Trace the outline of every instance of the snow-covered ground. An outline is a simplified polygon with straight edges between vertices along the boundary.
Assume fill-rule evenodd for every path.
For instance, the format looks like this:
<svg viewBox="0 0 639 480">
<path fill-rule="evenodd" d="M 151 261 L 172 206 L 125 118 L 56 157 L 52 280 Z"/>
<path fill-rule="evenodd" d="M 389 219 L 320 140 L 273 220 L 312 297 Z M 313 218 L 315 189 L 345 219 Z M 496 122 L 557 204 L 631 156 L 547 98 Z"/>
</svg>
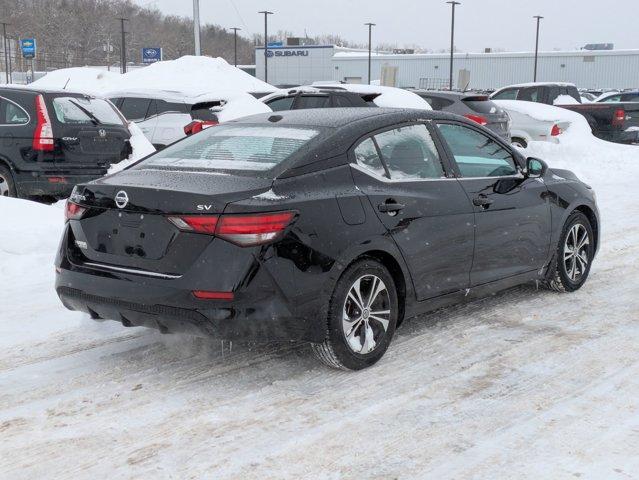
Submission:
<svg viewBox="0 0 639 480">
<path fill-rule="evenodd" d="M 471 304 L 446 309 L 405 322 L 383 360 L 368 370 L 350 374 L 319 366 L 305 345 L 277 344 L 250 346 L 161 334 L 153 330 L 127 329 L 113 322 L 95 323 L 82 314 L 64 311 L 53 290 L 53 259 L 64 220 L 61 205 L 48 206 L 0 198 L 0 287 L 0 477 L 15 479 L 56 478 L 167 478 L 264 479 L 295 478 L 570 479 L 638 478 L 639 468 L 639 203 L 637 199 L 639 148 L 607 144 L 586 136 L 576 125 L 563 134 L 559 144 L 535 142 L 527 149 L 556 167 L 572 169 L 597 190 L 603 222 L 602 246 L 586 286 L 572 295 L 559 294 L 529 286 L 520 287 Z"/>
</svg>

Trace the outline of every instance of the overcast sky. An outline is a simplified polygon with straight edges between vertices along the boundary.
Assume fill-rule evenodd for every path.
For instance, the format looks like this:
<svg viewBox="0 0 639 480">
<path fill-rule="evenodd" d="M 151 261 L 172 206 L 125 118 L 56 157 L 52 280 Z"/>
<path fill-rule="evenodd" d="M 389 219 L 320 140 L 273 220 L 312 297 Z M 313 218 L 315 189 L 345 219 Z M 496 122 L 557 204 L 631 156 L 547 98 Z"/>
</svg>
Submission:
<svg viewBox="0 0 639 480">
<path fill-rule="evenodd" d="M 269 18 L 269 31 L 288 30 L 299 36 L 333 33 L 355 42 L 364 43 L 368 40 L 365 22 L 375 22 L 373 43 L 417 44 L 433 50 L 446 49 L 450 41 L 450 6 L 442 0 L 200 0 L 200 6 L 202 23 L 214 23 L 226 27 L 241 27 L 246 36 L 263 31 L 263 17 L 256 12 L 267 9 L 276 13 Z M 456 15 L 456 47 L 462 51 L 483 51 L 484 47 L 501 48 L 512 51 L 534 50 L 535 22 L 532 15 L 541 15 L 545 17 L 542 21 L 540 39 L 540 50 L 580 48 L 587 43 L 613 42 L 616 48 L 639 48 L 638 21 L 638 0 L 462 0 Z M 192 0 L 133 0 L 143 6 L 156 7 L 166 14 L 192 16 Z"/>
</svg>

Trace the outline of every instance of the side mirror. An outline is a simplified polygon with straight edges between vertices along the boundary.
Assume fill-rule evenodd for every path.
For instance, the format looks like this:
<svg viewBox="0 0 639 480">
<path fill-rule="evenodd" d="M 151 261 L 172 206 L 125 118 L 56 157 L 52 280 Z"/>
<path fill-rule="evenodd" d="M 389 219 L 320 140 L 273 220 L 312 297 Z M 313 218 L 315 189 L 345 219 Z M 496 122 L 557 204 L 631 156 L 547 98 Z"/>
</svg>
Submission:
<svg viewBox="0 0 639 480">
<path fill-rule="evenodd" d="M 537 158 L 531 157 L 526 158 L 526 178 L 537 178 L 542 177 L 546 172 L 549 166 L 542 160 Z"/>
</svg>

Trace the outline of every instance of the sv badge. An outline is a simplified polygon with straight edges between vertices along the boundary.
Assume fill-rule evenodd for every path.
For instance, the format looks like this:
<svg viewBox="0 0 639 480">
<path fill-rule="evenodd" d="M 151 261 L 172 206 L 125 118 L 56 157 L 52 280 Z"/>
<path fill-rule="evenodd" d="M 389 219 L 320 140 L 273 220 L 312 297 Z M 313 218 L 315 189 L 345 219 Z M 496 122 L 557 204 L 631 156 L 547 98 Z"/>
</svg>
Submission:
<svg viewBox="0 0 639 480">
<path fill-rule="evenodd" d="M 212 209 L 212 205 L 197 205 L 197 210 L 200 211 L 209 211 Z"/>
</svg>

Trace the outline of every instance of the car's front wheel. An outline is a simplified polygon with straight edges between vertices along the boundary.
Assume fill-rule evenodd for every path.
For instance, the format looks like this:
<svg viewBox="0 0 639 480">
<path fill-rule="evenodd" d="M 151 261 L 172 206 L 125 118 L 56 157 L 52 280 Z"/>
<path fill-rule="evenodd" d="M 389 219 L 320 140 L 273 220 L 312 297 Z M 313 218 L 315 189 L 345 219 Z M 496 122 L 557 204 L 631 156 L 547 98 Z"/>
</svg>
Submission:
<svg viewBox="0 0 639 480">
<path fill-rule="evenodd" d="M 358 370 L 373 365 L 384 355 L 392 339 L 398 319 L 398 296 L 393 278 L 383 265 L 373 259 L 362 259 L 349 266 L 337 283 L 330 301 L 326 337 L 322 343 L 312 345 L 316 355 L 323 363 L 334 368 L 349 370 Z"/>
<path fill-rule="evenodd" d="M 551 268 L 548 284 L 551 289 L 561 292 L 571 292 L 580 288 L 587 280 L 594 255 L 594 239 L 592 227 L 587 217 L 582 212 L 575 212 L 570 215 L 565 224 L 558 245 L 555 260 Z"/>
</svg>

